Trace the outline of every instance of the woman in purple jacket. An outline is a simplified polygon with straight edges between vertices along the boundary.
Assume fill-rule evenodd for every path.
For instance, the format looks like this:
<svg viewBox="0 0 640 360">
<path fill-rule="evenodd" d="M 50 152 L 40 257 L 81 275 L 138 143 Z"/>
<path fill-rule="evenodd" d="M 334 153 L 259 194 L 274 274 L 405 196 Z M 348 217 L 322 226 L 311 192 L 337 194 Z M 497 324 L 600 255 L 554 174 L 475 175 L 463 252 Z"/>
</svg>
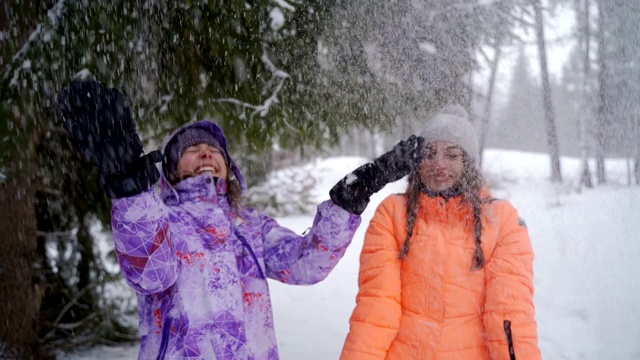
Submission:
<svg viewBox="0 0 640 360">
<path fill-rule="evenodd" d="M 278 359 L 278 354 L 267 278 L 291 284 L 314 284 L 324 279 L 343 255 L 361 221 L 360 215 L 368 203 L 370 195 L 382 188 L 386 183 L 397 180 L 417 162 L 420 139 L 413 137 L 397 145 L 393 150 L 344 178 L 330 191 L 331 199 L 319 204 L 311 230 L 304 237 L 278 224 L 274 219 L 241 204 L 245 183 L 241 173 L 231 157 L 221 128 L 207 120 L 192 123 L 174 132 L 165 144 L 162 154 L 156 151 L 141 157 L 142 147 L 126 98 L 116 89 L 108 89 L 96 81 L 75 81 L 58 95 L 58 102 L 65 121 L 64 125 L 77 149 L 100 169 L 100 185 L 112 200 L 112 225 L 116 252 L 124 277 L 138 295 L 141 344 L 139 359 Z M 162 175 L 154 164 L 162 160 Z M 159 179 L 160 195 L 154 188 Z"/>
</svg>

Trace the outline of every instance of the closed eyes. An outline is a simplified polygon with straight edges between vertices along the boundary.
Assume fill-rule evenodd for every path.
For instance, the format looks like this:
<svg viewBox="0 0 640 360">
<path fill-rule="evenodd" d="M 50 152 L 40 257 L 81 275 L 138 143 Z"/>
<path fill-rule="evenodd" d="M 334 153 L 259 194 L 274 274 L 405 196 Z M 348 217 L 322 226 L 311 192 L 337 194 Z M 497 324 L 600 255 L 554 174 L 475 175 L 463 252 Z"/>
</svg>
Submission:
<svg viewBox="0 0 640 360">
<path fill-rule="evenodd" d="M 440 152 L 435 149 L 429 148 L 426 153 L 425 158 L 429 160 L 433 160 L 437 158 L 440 153 L 442 153 L 442 157 L 448 160 L 457 160 L 463 156 L 462 150 L 457 147 L 453 147 L 451 148 L 447 148 Z"/>
</svg>

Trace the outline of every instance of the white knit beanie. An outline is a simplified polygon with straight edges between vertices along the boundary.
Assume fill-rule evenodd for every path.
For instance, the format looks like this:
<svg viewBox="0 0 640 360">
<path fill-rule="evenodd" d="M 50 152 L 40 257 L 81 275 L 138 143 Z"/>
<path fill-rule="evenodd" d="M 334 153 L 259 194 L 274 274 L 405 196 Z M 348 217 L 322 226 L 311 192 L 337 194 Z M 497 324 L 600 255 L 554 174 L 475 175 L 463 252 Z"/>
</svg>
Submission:
<svg viewBox="0 0 640 360">
<path fill-rule="evenodd" d="M 434 141 L 449 141 L 461 147 L 467 154 L 474 163 L 475 167 L 479 167 L 479 144 L 475 129 L 469 120 L 467 111 L 460 104 L 453 104 L 445 107 L 435 115 L 428 121 L 424 130 L 421 134 L 427 144 Z"/>
</svg>

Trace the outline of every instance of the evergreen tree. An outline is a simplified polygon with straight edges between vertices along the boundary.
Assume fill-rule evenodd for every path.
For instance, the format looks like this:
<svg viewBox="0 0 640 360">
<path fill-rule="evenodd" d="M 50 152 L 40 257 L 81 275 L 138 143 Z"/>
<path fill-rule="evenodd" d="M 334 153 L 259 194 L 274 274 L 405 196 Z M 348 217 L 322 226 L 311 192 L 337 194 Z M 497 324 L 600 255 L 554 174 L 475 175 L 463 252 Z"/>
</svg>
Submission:
<svg viewBox="0 0 640 360">
<path fill-rule="evenodd" d="M 480 3 L 474 0 L 461 1 L 453 4 L 449 1 L 438 0 L 424 1 L 408 0 L 388 2 L 381 4 L 358 0 L 341 2 L 334 14 L 335 21 L 340 37 L 327 39 L 333 51 L 330 64 L 341 73 L 360 74 L 358 85 L 368 90 L 370 99 L 380 102 L 384 111 L 392 120 L 387 125 L 392 128 L 392 134 L 386 146 L 411 133 L 419 132 L 423 123 L 433 111 L 447 103 L 458 102 L 470 109 L 474 90 L 468 79 L 471 72 L 478 68 L 476 57 L 482 45 L 492 41 L 500 34 L 506 37 L 514 20 L 510 13 L 516 5 L 511 1 L 497 1 L 489 3 Z"/>
<path fill-rule="evenodd" d="M 520 48 L 518 57 L 513 71 L 509 88 L 509 96 L 501 117 L 501 121 L 495 125 L 493 134 L 490 138 L 490 146 L 507 149 L 513 149 L 537 152 L 546 152 L 546 145 L 541 93 L 539 86 L 531 76 L 528 57 L 524 49 Z"/>
<path fill-rule="evenodd" d="M 4 305 L 0 313 L 6 321 L 0 326 L 0 341 L 15 350 L 18 358 L 43 357 L 27 350 L 41 341 L 56 345 L 129 338 L 131 329 L 124 328 L 103 298 L 104 281 L 112 279 L 101 263 L 88 227 L 95 218 L 108 223 L 108 201 L 97 188 L 96 171 L 77 157 L 60 126 L 61 122 L 54 105 L 55 93 L 74 77 L 92 76 L 110 85 L 122 88 L 130 97 L 148 147 L 156 147 L 162 137 L 175 127 L 196 118 L 216 117 L 229 136 L 234 154 L 248 170 L 252 162 L 268 163 L 260 153 L 276 144 L 282 147 L 292 147 L 302 142 L 313 145 L 338 140 L 336 135 L 348 123 L 342 120 L 366 113 L 368 106 L 356 96 L 333 96 L 337 88 L 326 86 L 317 69 L 317 44 L 331 3 L 310 0 L 289 5 L 262 0 L 248 3 L 244 1 L 151 1 L 39 2 L 12 0 L 3 39 L 0 81 L 0 170 L 2 177 L 0 204 L 9 221 L 7 247 L 16 250 L 2 252 L 3 285 L 0 297 Z M 377 118 L 374 113 L 363 117 L 365 126 Z M 54 255 L 45 250 L 53 246 L 59 250 Z"/>
</svg>

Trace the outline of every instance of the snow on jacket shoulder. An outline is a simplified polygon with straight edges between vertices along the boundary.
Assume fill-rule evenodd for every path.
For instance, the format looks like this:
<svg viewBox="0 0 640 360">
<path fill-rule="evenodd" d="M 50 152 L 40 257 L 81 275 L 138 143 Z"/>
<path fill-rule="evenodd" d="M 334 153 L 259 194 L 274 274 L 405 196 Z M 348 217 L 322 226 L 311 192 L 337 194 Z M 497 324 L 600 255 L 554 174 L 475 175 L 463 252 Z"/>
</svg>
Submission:
<svg viewBox="0 0 640 360">
<path fill-rule="evenodd" d="M 516 359 L 540 359 L 533 301 L 533 252 L 527 230 L 513 206 L 506 201 L 490 201 L 482 207 L 482 246 L 486 262 L 485 267 L 477 271 L 471 271 L 475 246 L 472 210 L 458 198 L 447 201 L 422 194 L 420 200 L 420 211 L 411 241 L 409 255 L 403 260 L 399 260 L 399 253 L 407 233 L 406 198 L 402 195 L 391 195 L 380 204 L 367 230 L 361 258 L 357 304 L 350 321 L 350 329 L 341 356 L 341 360 L 360 359 L 510 359 L 505 323 L 509 325 Z"/>
</svg>

